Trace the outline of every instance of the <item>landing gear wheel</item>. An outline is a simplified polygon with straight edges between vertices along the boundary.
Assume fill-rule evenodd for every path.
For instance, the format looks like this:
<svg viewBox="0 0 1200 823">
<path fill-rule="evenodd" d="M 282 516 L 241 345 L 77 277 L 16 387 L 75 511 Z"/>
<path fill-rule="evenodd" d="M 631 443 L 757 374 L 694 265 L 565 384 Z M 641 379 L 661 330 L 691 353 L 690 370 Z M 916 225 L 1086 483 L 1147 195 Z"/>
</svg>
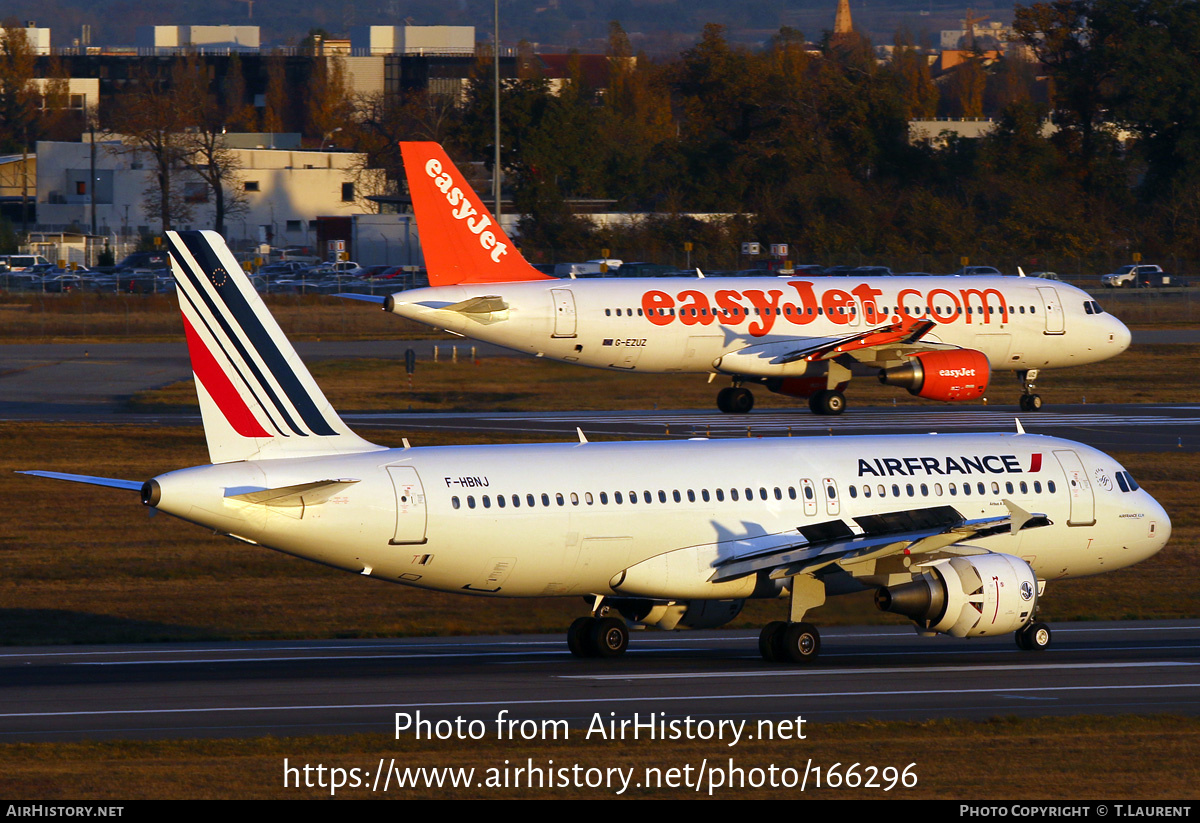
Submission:
<svg viewBox="0 0 1200 823">
<path fill-rule="evenodd" d="M 579 657 L 594 657 L 595 655 L 590 637 L 595 618 L 589 617 L 580 617 L 572 622 L 567 633 L 567 642 L 572 655 Z"/>
<path fill-rule="evenodd" d="M 734 391 L 734 387 L 727 387 L 720 390 L 717 396 L 717 406 L 719 410 L 724 413 L 732 413 L 730 401 L 730 397 Z"/>
<path fill-rule="evenodd" d="M 806 664 L 815 662 L 820 652 L 820 635 L 816 628 L 810 624 L 802 622 L 788 624 L 782 635 L 783 652 L 790 661 L 797 663 Z"/>
<path fill-rule="evenodd" d="M 783 632 L 787 629 L 787 624 L 782 621 L 771 621 L 762 628 L 759 640 L 759 650 L 762 657 L 768 662 L 776 663 L 785 661 L 782 645 Z"/>
<path fill-rule="evenodd" d="M 629 634 L 624 622 L 616 618 L 607 617 L 596 619 L 588 636 L 596 657 L 611 658 L 619 656 L 624 653 L 628 645 Z"/>
<path fill-rule="evenodd" d="M 1016 644 L 1022 649 L 1028 651 L 1040 651 L 1048 648 L 1051 642 L 1051 631 L 1047 624 L 1040 622 L 1030 624 L 1016 633 Z"/>
<path fill-rule="evenodd" d="M 1044 403 L 1039 395 L 1035 394 L 1021 395 L 1019 405 L 1021 410 L 1027 412 L 1032 412 L 1039 411 Z"/>
<path fill-rule="evenodd" d="M 837 390 L 822 390 L 811 396 L 809 400 L 810 408 L 815 414 L 833 416 L 839 415 L 844 411 L 846 404 L 844 394 Z"/>
<path fill-rule="evenodd" d="M 751 391 L 743 387 L 729 387 L 721 392 L 718 396 L 718 405 L 721 410 L 727 413 L 742 414 L 750 412 L 754 405 L 754 397 Z M 720 404 L 720 395 L 724 393 L 728 391 L 724 408 Z"/>
</svg>

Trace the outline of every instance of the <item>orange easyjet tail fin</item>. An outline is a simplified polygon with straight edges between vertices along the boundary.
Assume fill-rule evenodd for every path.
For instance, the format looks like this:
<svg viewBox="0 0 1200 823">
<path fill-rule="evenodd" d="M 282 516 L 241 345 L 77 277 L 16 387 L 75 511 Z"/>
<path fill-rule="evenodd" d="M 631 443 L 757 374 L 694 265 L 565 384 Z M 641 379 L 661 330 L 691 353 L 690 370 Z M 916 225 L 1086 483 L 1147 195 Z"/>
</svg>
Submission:
<svg viewBox="0 0 1200 823">
<path fill-rule="evenodd" d="M 553 279 L 530 266 L 498 224 L 439 144 L 432 142 L 401 142 L 400 145 L 430 284 L 434 286 Z"/>
</svg>

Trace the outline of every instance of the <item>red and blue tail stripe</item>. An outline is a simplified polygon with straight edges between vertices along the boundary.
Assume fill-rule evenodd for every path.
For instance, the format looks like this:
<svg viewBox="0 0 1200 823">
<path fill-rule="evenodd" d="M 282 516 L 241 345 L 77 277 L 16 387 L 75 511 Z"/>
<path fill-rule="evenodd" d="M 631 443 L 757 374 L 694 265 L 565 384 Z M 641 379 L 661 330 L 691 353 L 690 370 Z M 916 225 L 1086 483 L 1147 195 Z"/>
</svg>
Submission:
<svg viewBox="0 0 1200 823">
<path fill-rule="evenodd" d="M 334 411 L 250 283 L 220 236 L 213 232 L 168 232 L 168 242 L 208 441 L 213 462 L 301 454 L 340 453 L 378 448 L 352 434 Z"/>
</svg>

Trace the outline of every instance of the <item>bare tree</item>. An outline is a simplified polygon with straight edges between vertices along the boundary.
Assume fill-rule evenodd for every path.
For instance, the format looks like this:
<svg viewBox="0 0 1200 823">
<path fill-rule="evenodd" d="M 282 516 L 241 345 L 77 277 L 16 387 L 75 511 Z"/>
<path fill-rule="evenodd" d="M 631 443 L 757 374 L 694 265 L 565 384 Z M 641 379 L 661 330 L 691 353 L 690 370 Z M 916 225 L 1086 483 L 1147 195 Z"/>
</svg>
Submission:
<svg viewBox="0 0 1200 823">
<path fill-rule="evenodd" d="M 170 71 L 170 77 L 163 77 L 162 72 L 144 68 L 134 80 L 132 89 L 122 98 L 115 120 L 125 138 L 116 152 L 148 157 L 153 173 L 145 191 L 145 209 L 148 214 L 157 215 L 163 231 L 173 228 L 177 223 L 191 218 L 191 208 L 183 193 L 183 178 L 187 153 L 185 129 L 192 125 L 193 110 L 189 107 L 194 97 L 194 89 L 200 82 L 198 61 L 194 58 L 178 60 Z"/>
<path fill-rule="evenodd" d="M 224 236 L 226 219 L 242 214 L 248 208 L 244 191 L 240 185 L 242 166 L 237 152 L 229 147 L 226 141 L 227 122 L 238 120 L 242 110 L 241 99 L 227 99 L 224 107 L 212 87 L 185 78 L 175 89 L 179 102 L 188 106 L 192 113 L 190 126 L 182 138 L 181 145 L 182 151 L 181 160 L 185 167 L 203 183 L 204 198 L 195 197 L 186 199 L 205 202 L 210 195 L 214 208 L 213 227 Z"/>
</svg>

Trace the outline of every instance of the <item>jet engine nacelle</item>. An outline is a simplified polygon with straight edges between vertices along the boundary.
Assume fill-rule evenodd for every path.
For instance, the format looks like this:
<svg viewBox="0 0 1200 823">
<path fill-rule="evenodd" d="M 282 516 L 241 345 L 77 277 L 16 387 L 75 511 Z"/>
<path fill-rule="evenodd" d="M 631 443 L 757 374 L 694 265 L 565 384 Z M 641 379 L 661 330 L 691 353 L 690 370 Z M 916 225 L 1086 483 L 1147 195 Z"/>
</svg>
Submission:
<svg viewBox="0 0 1200 823">
<path fill-rule="evenodd" d="M 1037 605 L 1038 587 L 1036 576 L 1028 564 L 1019 558 L 1003 554 L 989 554 L 972 557 L 957 557 L 935 561 L 927 567 L 927 571 L 909 583 L 876 590 L 876 604 L 882 610 L 908 616 L 926 630 L 950 634 L 956 637 L 989 636 L 1016 631 L 1029 622 Z"/>
<path fill-rule="evenodd" d="M 745 603 L 745 599 L 676 601 L 658 601 L 636 598 L 608 598 L 605 602 L 614 606 L 627 619 L 633 622 L 668 630 L 679 628 L 702 629 L 719 627 L 728 623 L 739 615 Z"/>
<path fill-rule="evenodd" d="M 881 371 L 878 376 L 881 383 L 903 387 L 911 394 L 925 398 L 944 401 L 964 401 L 976 399 L 982 396 L 986 390 L 990 375 L 990 366 L 987 357 L 980 351 L 968 349 L 920 352 L 911 356 L 908 362 L 903 365 Z"/>
</svg>

